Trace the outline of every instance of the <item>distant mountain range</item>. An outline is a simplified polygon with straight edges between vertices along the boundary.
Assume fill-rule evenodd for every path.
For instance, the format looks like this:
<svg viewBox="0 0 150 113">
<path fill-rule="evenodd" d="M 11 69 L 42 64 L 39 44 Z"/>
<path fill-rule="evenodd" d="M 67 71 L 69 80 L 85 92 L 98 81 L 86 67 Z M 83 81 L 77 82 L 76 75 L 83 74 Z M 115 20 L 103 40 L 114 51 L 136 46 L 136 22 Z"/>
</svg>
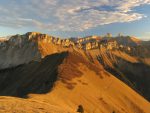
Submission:
<svg viewBox="0 0 150 113">
<path fill-rule="evenodd" d="M 134 37 L 126 36 L 121 36 L 115 37 L 107 36 L 103 37 L 99 36 L 89 36 L 82 38 L 73 38 L 63 39 L 36 32 L 29 32 L 22 35 L 18 35 L 10 36 L 8 40 L 2 39 L 0 42 L 0 104 L 0 112 L 4 113 L 7 112 L 14 113 L 12 112 L 22 113 L 26 112 L 33 113 L 76 113 L 79 105 L 83 106 L 85 113 L 150 113 L 150 75 L 150 42 L 140 40 Z"/>
</svg>

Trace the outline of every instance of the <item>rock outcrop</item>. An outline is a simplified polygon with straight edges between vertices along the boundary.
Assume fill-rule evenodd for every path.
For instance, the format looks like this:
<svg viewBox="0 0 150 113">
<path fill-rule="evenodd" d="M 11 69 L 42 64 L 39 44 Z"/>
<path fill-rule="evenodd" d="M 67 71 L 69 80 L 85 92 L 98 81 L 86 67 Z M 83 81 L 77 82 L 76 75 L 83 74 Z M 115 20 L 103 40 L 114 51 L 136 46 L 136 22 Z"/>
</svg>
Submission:
<svg viewBox="0 0 150 113">
<path fill-rule="evenodd" d="M 74 45 L 74 43 L 67 39 L 65 39 L 55 38 L 55 37 L 44 34 L 43 34 L 36 32 L 29 32 L 23 35 L 16 35 L 9 38 L 9 40 L 4 41 L 0 43 L 0 69 L 2 69 L 16 66 L 21 64 L 28 63 L 31 61 L 38 61 L 42 58 L 49 54 L 55 53 L 61 50 L 61 49 L 58 48 L 62 48 L 72 46 Z M 43 46 L 43 51 L 41 51 L 41 49 Z M 48 46 L 48 49 L 46 49 L 46 46 Z M 56 47 L 54 46 L 59 45 Z"/>
</svg>

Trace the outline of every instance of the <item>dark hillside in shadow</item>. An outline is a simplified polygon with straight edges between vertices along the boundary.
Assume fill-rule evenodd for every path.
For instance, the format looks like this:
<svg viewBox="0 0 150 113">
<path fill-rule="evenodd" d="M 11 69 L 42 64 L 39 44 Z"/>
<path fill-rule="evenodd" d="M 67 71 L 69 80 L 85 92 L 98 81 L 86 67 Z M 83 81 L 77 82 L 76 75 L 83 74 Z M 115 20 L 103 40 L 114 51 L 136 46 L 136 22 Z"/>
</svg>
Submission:
<svg viewBox="0 0 150 113">
<path fill-rule="evenodd" d="M 50 55 L 41 60 L 41 62 L 35 62 L 35 61 L 28 63 L 30 64 L 25 64 L 12 68 L 0 70 L 0 95 L 3 96 L 13 96 L 22 97 L 26 97 L 27 94 L 32 93 L 37 93 L 39 94 L 48 92 L 53 88 L 54 84 L 58 77 L 58 66 L 62 63 L 64 59 L 68 54 L 68 52 L 61 52 L 63 53 L 58 53 Z"/>
</svg>

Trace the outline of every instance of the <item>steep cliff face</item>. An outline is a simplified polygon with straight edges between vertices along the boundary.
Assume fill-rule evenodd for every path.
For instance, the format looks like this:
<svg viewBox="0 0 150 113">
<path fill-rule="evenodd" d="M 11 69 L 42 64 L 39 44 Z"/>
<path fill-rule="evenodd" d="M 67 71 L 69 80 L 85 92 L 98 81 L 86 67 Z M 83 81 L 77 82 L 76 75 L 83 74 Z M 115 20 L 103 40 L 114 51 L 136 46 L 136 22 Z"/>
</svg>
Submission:
<svg viewBox="0 0 150 113">
<path fill-rule="evenodd" d="M 6 41 L 3 41 L 0 45 L 0 69 L 2 69 L 15 66 L 26 63 L 28 63 L 31 61 L 39 61 L 44 57 L 47 55 L 59 52 L 64 50 L 63 48 L 67 46 L 67 47 L 74 44 L 70 41 L 66 40 L 61 40 L 58 38 L 57 38 L 36 32 L 30 32 L 23 35 L 17 35 L 10 37 L 10 39 Z"/>
<path fill-rule="evenodd" d="M 21 64 L 27 63 L 31 61 L 32 60 L 39 60 L 41 56 L 38 50 L 38 44 L 35 42 L 29 39 L 30 38 L 26 35 L 20 36 L 22 35 L 17 35 L 12 37 L 7 41 L 3 42 L 0 46 L 0 67 L 1 69 L 15 66 Z"/>
</svg>

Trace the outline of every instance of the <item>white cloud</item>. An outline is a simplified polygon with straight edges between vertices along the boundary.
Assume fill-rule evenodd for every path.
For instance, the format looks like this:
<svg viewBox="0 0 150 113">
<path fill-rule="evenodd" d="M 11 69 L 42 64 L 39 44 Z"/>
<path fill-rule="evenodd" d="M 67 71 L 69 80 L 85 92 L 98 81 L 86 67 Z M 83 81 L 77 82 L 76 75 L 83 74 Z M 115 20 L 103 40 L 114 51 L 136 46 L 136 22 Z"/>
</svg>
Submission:
<svg viewBox="0 0 150 113">
<path fill-rule="evenodd" d="M 21 27 L 31 27 L 33 26 L 42 29 L 51 30 L 72 31 L 83 31 L 90 28 L 96 27 L 100 25 L 109 24 L 117 22 L 129 22 L 141 19 L 141 18 L 145 17 L 145 15 L 135 12 L 132 11 L 133 8 L 144 4 L 150 4 L 150 0 L 41 0 L 20 0 L 18 3 L 18 0 L 9 1 L 7 0 L 1 0 L 0 3 L 0 25 L 3 26 L 20 28 Z"/>
</svg>

